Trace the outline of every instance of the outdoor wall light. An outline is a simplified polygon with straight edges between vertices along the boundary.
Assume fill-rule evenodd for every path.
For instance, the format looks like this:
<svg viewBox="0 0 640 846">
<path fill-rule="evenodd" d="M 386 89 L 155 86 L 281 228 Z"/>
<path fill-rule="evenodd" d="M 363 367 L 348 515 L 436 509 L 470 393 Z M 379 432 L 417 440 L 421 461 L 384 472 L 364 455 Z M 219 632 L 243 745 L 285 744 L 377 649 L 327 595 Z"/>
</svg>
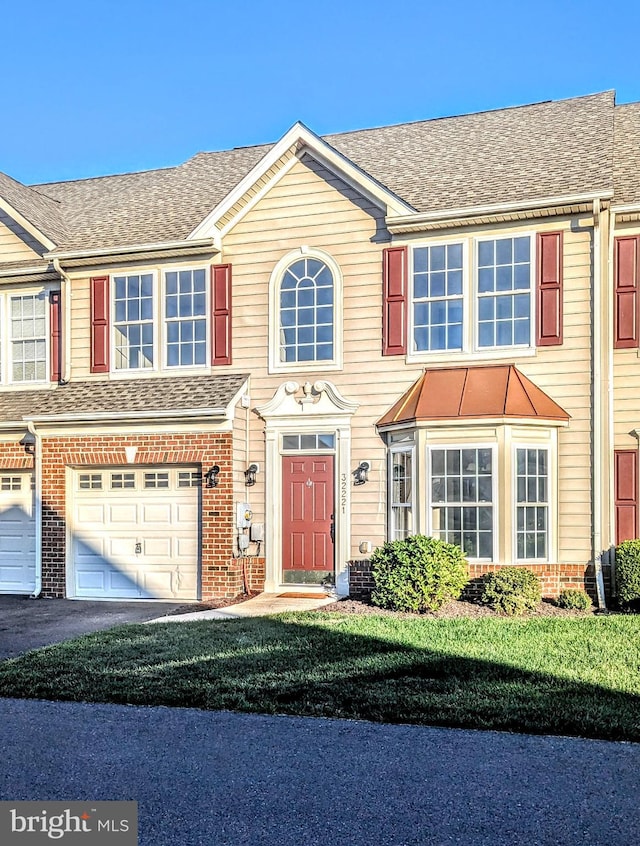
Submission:
<svg viewBox="0 0 640 846">
<path fill-rule="evenodd" d="M 217 486 L 218 482 L 217 476 L 220 472 L 220 468 L 218 465 L 214 465 L 203 475 L 206 481 L 205 488 L 213 488 Z"/>
<path fill-rule="evenodd" d="M 368 472 L 370 468 L 370 463 L 366 461 L 362 461 L 352 474 L 354 478 L 354 483 L 356 486 L 361 485 L 368 481 Z"/>
<path fill-rule="evenodd" d="M 244 472 L 245 478 L 245 486 L 253 486 L 256 482 L 256 476 L 259 471 L 259 466 L 253 462 Z"/>
<path fill-rule="evenodd" d="M 32 456 L 36 455 L 35 454 L 36 441 L 35 437 L 31 432 L 27 432 L 24 436 L 19 443 L 23 446 L 25 454 Z"/>
</svg>

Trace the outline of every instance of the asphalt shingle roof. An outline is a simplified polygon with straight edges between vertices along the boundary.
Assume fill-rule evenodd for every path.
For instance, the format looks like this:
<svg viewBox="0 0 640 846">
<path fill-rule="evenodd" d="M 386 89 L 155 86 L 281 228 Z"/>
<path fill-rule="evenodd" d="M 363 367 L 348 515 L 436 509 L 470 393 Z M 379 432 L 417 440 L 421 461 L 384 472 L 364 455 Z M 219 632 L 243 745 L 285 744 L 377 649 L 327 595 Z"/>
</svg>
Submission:
<svg viewBox="0 0 640 846">
<path fill-rule="evenodd" d="M 28 187 L 0 171 L 0 197 L 4 198 L 10 205 L 41 232 L 56 244 L 63 242 L 71 236 L 64 222 L 63 212 L 60 202 L 42 193 L 37 186 Z"/>
<path fill-rule="evenodd" d="M 139 411 L 148 413 L 186 410 L 196 413 L 199 409 L 226 408 L 248 378 L 248 374 L 224 374 L 212 376 L 174 377 L 77 382 L 51 389 L 0 393 L 0 422 L 19 422 L 26 418 L 36 419 L 61 415 L 86 413 L 90 417 L 106 413 L 113 415 Z"/>
<path fill-rule="evenodd" d="M 615 110 L 614 173 L 614 182 L 616 203 L 623 204 L 636 202 L 640 201 L 640 103 L 618 105 Z"/>
<path fill-rule="evenodd" d="M 613 190 L 615 170 L 616 201 L 640 198 L 637 140 L 640 136 L 639 104 L 616 106 L 613 90 L 593 95 L 465 115 L 329 135 L 323 139 L 419 212 L 435 212 L 465 207 Z M 184 239 L 274 145 L 270 144 L 216 152 L 200 153 L 177 167 L 26 187 L 0 174 L 0 193 L 62 249 L 101 248 Z M 614 164 L 614 113 L 616 127 Z"/>
</svg>

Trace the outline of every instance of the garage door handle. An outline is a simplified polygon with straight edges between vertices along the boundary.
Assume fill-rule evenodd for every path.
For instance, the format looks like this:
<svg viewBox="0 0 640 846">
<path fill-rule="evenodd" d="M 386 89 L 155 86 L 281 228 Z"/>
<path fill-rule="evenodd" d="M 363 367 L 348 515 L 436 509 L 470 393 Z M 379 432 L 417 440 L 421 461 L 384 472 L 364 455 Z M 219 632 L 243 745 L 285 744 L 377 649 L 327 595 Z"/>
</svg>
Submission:
<svg viewBox="0 0 640 846">
<path fill-rule="evenodd" d="M 142 552 L 142 543 L 140 542 L 136 542 L 135 547 L 135 553 L 137 554 L 141 554 Z"/>
</svg>

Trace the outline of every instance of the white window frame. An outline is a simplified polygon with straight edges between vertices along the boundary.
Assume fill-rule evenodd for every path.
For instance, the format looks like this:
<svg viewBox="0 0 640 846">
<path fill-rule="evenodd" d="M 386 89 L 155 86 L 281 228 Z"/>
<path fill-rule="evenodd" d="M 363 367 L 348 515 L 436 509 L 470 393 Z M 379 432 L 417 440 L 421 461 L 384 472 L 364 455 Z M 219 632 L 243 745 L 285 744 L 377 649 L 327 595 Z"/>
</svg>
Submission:
<svg viewBox="0 0 640 846">
<path fill-rule="evenodd" d="M 339 265 L 331 255 L 320 249 L 303 246 L 282 257 L 273 270 L 270 278 L 269 289 L 269 373 L 323 372 L 341 370 L 343 365 L 343 277 Z M 315 259 L 326 264 L 333 277 L 334 294 L 333 315 L 333 359 L 295 362 L 284 362 L 280 360 L 280 286 L 285 272 L 290 265 L 303 258 Z"/>
<path fill-rule="evenodd" d="M 211 336 L 212 328 L 211 303 L 210 265 L 196 262 L 157 268 L 126 269 L 112 272 L 109 277 L 110 315 L 110 377 L 116 379 L 158 373 L 203 373 L 211 370 Z M 205 310 L 206 332 L 206 352 L 204 364 L 176 365 L 166 365 L 167 353 L 166 281 L 166 272 L 178 272 L 182 270 L 203 270 L 205 274 Z M 125 368 L 116 369 L 115 316 L 115 277 L 151 275 L 154 295 L 152 324 L 154 332 L 153 347 L 153 367 Z"/>
<path fill-rule="evenodd" d="M 211 293 L 210 279 L 207 267 L 189 265 L 164 268 L 161 275 L 162 281 L 160 287 L 161 305 L 160 309 L 161 313 L 160 329 L 161 343 L 161 359 L 158 367 L 163 370 L 184 372 L 184 370 L 193 369 L 201 370 L 211 364 L 211 303 L 210 299 Z M 193 273 L 201 269 L 205 276 L 205 312 L 204 316 L 205 324 L 205 360 L 204 364 L 183 365 L 179 364 L 173 365 L 166 364 L 168 351 L 168 321 L 175 322 L 174 318 L 167 318 L 166 311 L 166 273 L 173 272 L 178 273 L 178 285 L 180 271 L 189 271 Z M 194 320 L 202 318 L 181 318 L 176 321 L 185 320 Z"/>
<path fill-rule="evenodd" d="M 440 238 L 434 240 L 422 239 L 409 244 L 407 347 L 406 363 L 449 363 L 456 360 L 464 360 L 472 356 L 474 361 L 504 359 L 537 355 L 536 342 L 536 233 L 528 229 L 524 231 L 495 232 L 491 235 L 461 236 L 446 239 Z M 479 328 L 478 275 L 478 254 L 480 242 L 525 237 L 530 239 L 530 336 L 528 344 L 505 346 L 482 347 L 478 345 Z M 463 244 L 463 345 L 461 350 L 414 350 L 414 250 L 423 247 L 449 246 L 455 244 Z"/>
<path fill-rule="evenodd" d="M 417 453 L 415 441 L 407 441 L 389 445 L 388 451 L 388 494 L 387 498 L 388 506 L 388 538 L 392 541 L 396 539 L 395 513 L 394 509 L 398 507 L 405 507 L 409 512 L 412 529 L 407 536 L 415 534 L 417 530 L 416 517 L 417 513 L 416 506 L 416 492 L 417 474 L 416 459 Z M 394 481 L 393 476 L 393 456 L 399 453 L 411 453 L 411 498 L 409 506 L 396 506 L 393 496 Z"/>
<path fill-rule="evenodd" d="M 525 566 L 530 563 L 534 564 L 545 563 L 555 560 L 555 550 L 554 546 L 555 532 L 555 508 L 557 497 L 555 470 L 556 448 L 554 443 L 526 442 L 517 441 L 512 444 L 512 474 L 511 485 L 513 509 L 511 517 L 512 521 L 512 557 L 514 564 Z M 545 450 L 547 454 L 547 521 L 546 540 L 547 556 L 540 558 L 518 558 L 518 540 L 517 517 L 519 504 L 517 497 L 517 449 L 526 449 Z"/>
<path fill-rule="evenodd" d="M 535 314 L 536 296 L 535 233 L 529 231 L 525 232 L 512 232 L 487 236 L 478 236 L 474 240 L 473 295 L 473 352 L 493 354 L 506 351 L 512 355 L 514 351 L 535 349 L 536 312 Z M 529 315 L 530 323 L 529 342 L 525 344 L 518 344 L 494 346 L 479 346 L 479 339 L 479 248 L 481 243 L 517 238 L 528 238 L 530 243 L 530 275 L 529 298 Z M 514 288 L 512 295 L 516 293 Z"/>
<path fill-rule="evenodd" d="M 0 385 L 5 386 L 10 386 L 14 388 L 28 388 L 50 384 L 50 363 L 51 333 L 49 295 L 53 289 L 48 287 L 30 287 L 0 292 Z M 33 297 L 41 297 L 45 300 L 45 333 L 44 337 L 45 345 L 45 375 L 43 379 L 25 380 L 13 380 L 13 362 L 10 300 L 14 298 Z"/>
<path fill-rule="evenodd" d="M 110 325 L 111 371 L 118 374 L 125 373 L 139 373 L 152 372 L 158 369 L 158 356 L 159 346 L 157 312 L 157 294 L 158 288 L 156 271 L 140 269 L 113 273 L 110 277 Z M 142 324 L 151 324 L 153 332 L 152 354 L 153 360 L 151 367 L 117 367 L 116 320 L 116 278 L 122 278 L 126 280 L 135 276 L 151 276 L 152 292 L 153 297 L 152 304 L 152 320 L 137 321 Z"/>
<path fill-rule="evenodd" d="M 462 239 L 438 240 L 413 244 L 409 251 L 409 290 L 408 341 L 407 345 L 408 357 L 420 358 L 425 357 L 431 358 L 437 356 L 459 356 L 469 349 L 471 337 L 470 332 L 470 316 L 468 307 L 470 288 L 469 246 L 468 238 Z M 414 298 L 415 250 L 421 248 L 446 247 L 460 244 L 462 248 L 462 345 L 460 350 L 415 350 L 415 317 L 414 310 L 416 302 Z"/>
<path fill-rule="evenodd" d="M 432 510 L 433 506 L 432 497 L 432 458 L 431 453 L 436 450 L 490 449 L 492 453 L 492 496 L 491 505 L 493 513 L 492 538 L 492 554 L 490 558 L 479 558 L 466 556 L 469 561 L 476 562 L 496 562 L 500 528 L 499 516 L 500 512 L 499 491 L 500 473 L 498 444 L 494 442 L 461 442 L 431 443 L 426 446 L 426 483 L 427 487 L 425 494 L 427 534 L 432 537 L 436 536 L 433 532 Z M 479 507 L 479 503 L 471 503 L 469 507 Z M 459 506 L 464 507 L 462 500 Z"/>
</svg>

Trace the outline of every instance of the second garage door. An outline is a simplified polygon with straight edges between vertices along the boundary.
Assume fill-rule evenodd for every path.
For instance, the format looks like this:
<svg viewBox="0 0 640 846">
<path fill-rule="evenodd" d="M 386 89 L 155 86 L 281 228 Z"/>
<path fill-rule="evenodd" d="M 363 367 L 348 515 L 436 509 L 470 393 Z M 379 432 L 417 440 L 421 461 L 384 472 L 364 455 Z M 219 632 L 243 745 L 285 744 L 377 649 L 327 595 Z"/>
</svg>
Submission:
<svg viewBox="0 0 640 846">
<path fill-rule="evenodd" d="M 142 598 L 187 600 L 198 598 L 199 528 L 201 477 L 198 468 L 152 467 L 139 469 L 115 468 L 75 471 L 73 482 L 73 510 L 71 526 L 72 574 L 70 592 L 74 597 L 119 599 Z"/>
</svg>

